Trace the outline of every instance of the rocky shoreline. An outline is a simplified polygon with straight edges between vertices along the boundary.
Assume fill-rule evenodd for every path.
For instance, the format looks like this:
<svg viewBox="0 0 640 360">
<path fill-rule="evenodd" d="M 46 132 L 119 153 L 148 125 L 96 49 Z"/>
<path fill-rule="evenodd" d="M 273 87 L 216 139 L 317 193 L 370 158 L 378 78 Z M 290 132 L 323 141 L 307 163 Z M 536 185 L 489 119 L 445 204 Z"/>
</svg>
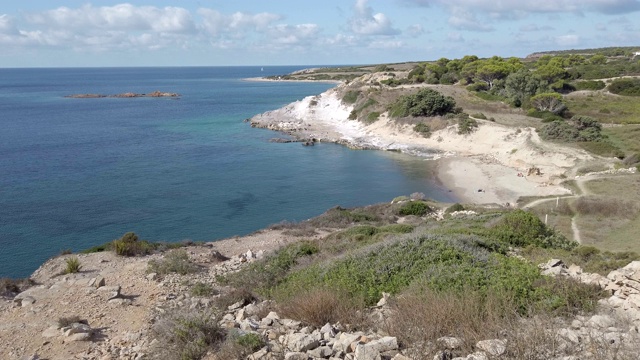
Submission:
<svg viewBox="0 0 640 360">
<path fill-rule="evenodd" d="M 69 98 L 84 99 L 95 98 L 134 98 L 147 97 L 158 98 L 163 97 L 176 98 L 181 96 L 180 94 L 176 93 L 163 92 L 157 91 L 149 93 L 136 93 L 130 92 L 111 95 L 101 94 L 78 94 L 68 95 L 64 97 Z"/>
</svg>

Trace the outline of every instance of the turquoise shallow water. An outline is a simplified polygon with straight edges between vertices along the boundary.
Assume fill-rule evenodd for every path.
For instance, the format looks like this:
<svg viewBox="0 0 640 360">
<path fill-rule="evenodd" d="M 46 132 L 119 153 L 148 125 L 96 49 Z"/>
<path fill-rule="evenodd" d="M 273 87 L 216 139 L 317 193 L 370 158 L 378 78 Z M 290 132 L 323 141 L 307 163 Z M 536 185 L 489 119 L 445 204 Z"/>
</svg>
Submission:
<svg viewBox="0 0 640 360">
<path fill-rule="evenodd" d="M 278 144 L 267 141 L 279 135 L 270 131 L 252 128 L 242 120 L 254 115 L 321 92 L 334 85 L 324 83 L 250 82 L 241 79 L 291 72 L 301 67 L 265 67 L 263 72 L 254 67 L 204 67 L 188 68 L 0 69 L 0 276 L 26 277 L 48 258 L 66 249 L 76 251 L 114 239 L 131 230 L 147 240 L 179 241 L 186 239 L 205 241 L 246 234 L 281 220 L 298 221 L 313 217 L 336 205 L 350 207 L 391 200 L 395 196 L 420 191 L 437 200 L 449 201 L 451 194 L 430 180 L 428 161 L 393 153 L 374 151 L 355 151 L 333 144 L 304 147 L 296 143 Z M 159 98 L 111 99 L 70 99 L 63 96 L 78 93 L 116 94 L 126 92 L 148 93 L 156 90 L 181 93 L 180 99 Z"/>
</svg>

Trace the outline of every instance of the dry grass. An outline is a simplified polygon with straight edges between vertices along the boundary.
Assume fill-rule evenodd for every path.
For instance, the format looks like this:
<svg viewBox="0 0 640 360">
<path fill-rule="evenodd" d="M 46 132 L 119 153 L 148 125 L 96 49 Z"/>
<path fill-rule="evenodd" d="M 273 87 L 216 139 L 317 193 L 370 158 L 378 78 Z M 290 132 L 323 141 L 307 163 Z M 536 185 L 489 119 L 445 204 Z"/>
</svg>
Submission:
<svg viewBox="0 0 640 360">
<path fill-rule="evenodd" d="M 413 291 L 395 299 L 392 308 L 392 315 L 388 322 L 385 330 L 395 337 L 405 346 L 414 347 L 419 353 L 428 354 L 425 358 L 431 359 L 438 350 L 444 350 L 436 341 L 439 337 L 452 336 L 465 340 L 461 349 L 462 353 L 472 353 L 475 343 L 480 340 L 498 338 L 502 337 L 504 331 L 516 318 L 516 314 L 508 310 L 510 306 L 492 295 L 485 297 L 473 292 L 467 292 L 464 296 L 451 293 L 438 293 L 431 291 L 418 292 Z"/>
<path fill-rule="evenodd" d="M 0 297 L 3 296 L 12 297 L 36 284 L 31 279 L 27 278 L 22 279 L 0 278 Z"/>
<path fill-rule="evenodd" d="M 631 124 L 638 123 L 640 118 L 640 104 L 635 97 L 629 96 L 619 96 L 600 91 L 594 92 L 581 92 L 572 93 L 566 96 L 565 100 L 570 111 L 578 115 L 585 115 L 593 117 L 604 123 L 627 124 Z"/>
<path fill-rule="evenodd" d="M 618 198 L 599 196 L 583 196 L 573 201 L 573 206 L 578 214 L 582 215 L 609 218 L 614 218 L 633 219 L 638 213 L 638 208 L 634 201 Z"/>
<path fill-rule="evenodd" d="M 325 288 L 317 288 L 311 290 L 298 293 L 293 296 L 286 299 L 282 299 L 278 301 L 278 313 L 286 317 L 302 321 L 308 324 L 320 327 L 327 323 L 333 323 L 340 322 L 344 324 L 349 324 L 357 328 L 361 328 L 367 323 L 362 311 L 365 307 L 363 299 L 357 299 L 349 298 L 343 293 L 337 290 Z"/>
</svg>

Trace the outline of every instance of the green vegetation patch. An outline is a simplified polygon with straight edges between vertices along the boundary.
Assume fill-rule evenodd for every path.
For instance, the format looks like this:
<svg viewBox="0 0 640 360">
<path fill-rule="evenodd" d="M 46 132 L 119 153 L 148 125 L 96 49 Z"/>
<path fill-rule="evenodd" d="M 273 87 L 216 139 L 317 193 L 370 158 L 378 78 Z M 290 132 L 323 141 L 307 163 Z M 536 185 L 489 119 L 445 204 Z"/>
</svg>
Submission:
<svg viewBox="0 0 640 360">
<path fill-rule="evenodd" d="M 640 96 L 640 78 L 622 78 L 613 80 L 611 84 L 608 86 L 608 90 L 612 93 L 625 96 Z"/>
<path fill-rule="evenodd" d="M 406 117 L 411 116 L 415 117 L 422 116 L 431 116 L 444 115 L 448 113 L 454 112 L 456 104 L 454 99 L 449 96 L 445 96 L 433 89 L 426 88 L 420 90 L 414 94 L 401 96 L 390 106 L 389 110 L 391 117 Z"/>
</svg>

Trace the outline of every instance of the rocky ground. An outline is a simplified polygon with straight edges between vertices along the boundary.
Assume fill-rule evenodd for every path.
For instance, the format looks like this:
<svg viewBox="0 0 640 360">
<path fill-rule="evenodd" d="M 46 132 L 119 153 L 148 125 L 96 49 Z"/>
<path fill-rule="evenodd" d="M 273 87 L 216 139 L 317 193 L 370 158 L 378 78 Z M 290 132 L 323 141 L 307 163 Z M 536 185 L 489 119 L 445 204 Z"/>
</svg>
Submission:
<svg viewBox="0 0 640 360">
<path fill-rule="evenodd" d="M 37 285 L 13 297 L 6 297 L 0 304 L 0 359 L 145 359 L 159 342 L 152 336 L 151 327 L 163 314 L 174 309 L 201 311 L 212 308 L 215 298 L 193 296 L 188 289 L 197 282 L 217 285 L 217 276 L 234 271 L 280 246 L 297 239 L 278 230 L 266 230 L 244 237 L 185 248 L 191 260 L 203 268 L 201 272 L 188 275 L 173 274 L 162 277 L 147 271 L 147 262 L 166 256 L 162 254 L 139 257 L 120 257 L 111 252 L 77 255 L 82 265 L 80 273 L 61 275 L 68 254 L 47 261 L 31 276 Z M 240 334 L 256 334 L 267 343 L 247 358 L 252 359 L 348 359 L 352 360 L 387 359 L 424 359 L 425 349 L 439 349 L 435 359 L 478 359 L 509 358 L 509 337 L 486 339 L 475 344 L 474 353 L 460 351 L 461 338 L 443 337 L 433 344 L 399 344 L 397 339 L 376 328 L 365 332 L 351 332 L 347 324 L 329 324 L 316 328 L 297 320 L 281 318 L 269 302 L 240 302 L 228 306 L 219 324 Z M 551 334 L 555 347 L 565 347 L 567 353 L 581 355 L 561 359 L 595 358 L 625 358 L 629 351 L 640 348 L 638 329 L 640 325 L 640 262 L 634 262 L 605 276 L 584 273 L 579 267 L 566 265 L 556 259 L 540 266 L 543 273 L 550 276 L 568 276 L 587 283 L 597 284 L 610 293 L 611 297 L 601 301 L 599 313 L 591 316 L 580 316 L 542 330 Z M 392 312 L 387 295 L 368 314 L 374 324 L 383 322 Z M 544 357 L 546 343 L 542 345 L 542 355 L 533 358 L 559 358 L 554 356 Z M 220 359 L 214 354 L 208 354 L 207 359 Z"/>
</svg>

